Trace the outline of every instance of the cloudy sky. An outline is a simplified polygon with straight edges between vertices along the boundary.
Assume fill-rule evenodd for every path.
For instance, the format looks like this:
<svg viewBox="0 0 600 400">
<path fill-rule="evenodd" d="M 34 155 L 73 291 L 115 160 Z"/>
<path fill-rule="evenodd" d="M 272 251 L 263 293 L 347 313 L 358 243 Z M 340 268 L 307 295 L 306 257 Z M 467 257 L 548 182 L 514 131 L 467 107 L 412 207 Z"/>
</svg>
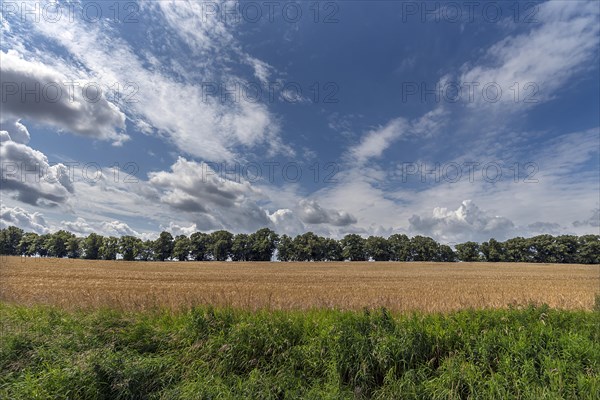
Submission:
<svg viewBox="0 0 600 400">
<path fill-rule="evenodd" d="M 447 243 L 531 235 L 600 233 L 600 145 L 600 2 L 581 1 L 449 3 L 370 1 L 328 2 L 225 2 L 177 0 L 128 2 L 2 2 L 0 152 L 2 168 L 0 223 L 42 233 L 64 228 L 82 236 L 94 231 L 114 235 L 132 234 L 151 238 L 164 229 L 176 234 L 226 229 L 238 234 L 267 226 L 281 233 L 295 234 L 310 231 L 339 238 L 346 233 L 427 235 Z"/>
</svg>

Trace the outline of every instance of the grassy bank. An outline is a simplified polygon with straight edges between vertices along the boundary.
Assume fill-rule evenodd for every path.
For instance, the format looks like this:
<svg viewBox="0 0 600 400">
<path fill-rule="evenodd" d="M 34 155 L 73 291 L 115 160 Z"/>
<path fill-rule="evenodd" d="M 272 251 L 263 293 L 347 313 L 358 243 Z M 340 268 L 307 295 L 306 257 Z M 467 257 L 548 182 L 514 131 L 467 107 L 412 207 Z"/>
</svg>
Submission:
<svg viewBox="0 0 600 400">
<path fill-rule="evenodd" d="M 26 307 L 1 304 L 0 309 L 2 331 L 0 346 L 0 398 L 15 399 L 51 398 L 56 399 L 177 399 L 263 399 L 302 398 L 319 399 L 360 398 L 401 399 L 496 398 L 550 399 L 561 398 L 595 399 L 600 390 L 600 312 L 554 310 L 544 307 L 504 310 L 463 311 L 445 315 L 435 314 L 390 315 L 386 310 L 357 312 L 323 311 L 248 312 L 229 309 L 196 308 L 186 312 L 159 310 L 142 313 L 127 313 L 108 310 L 81 312 L 68 312 L 46 307 Z"/>
</svg>

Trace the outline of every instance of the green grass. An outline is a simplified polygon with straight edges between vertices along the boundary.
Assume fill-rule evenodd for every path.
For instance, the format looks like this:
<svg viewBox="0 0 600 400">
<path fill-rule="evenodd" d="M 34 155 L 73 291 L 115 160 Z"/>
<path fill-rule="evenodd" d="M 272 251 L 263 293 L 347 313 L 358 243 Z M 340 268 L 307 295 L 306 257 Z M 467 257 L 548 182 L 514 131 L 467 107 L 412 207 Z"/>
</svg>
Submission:
<svg viewBox="0 0 600 400">
<path fill-rule="evenodd" d="M 143 313 L 126 313 L 109 310 L 70 312 L 44 307 L 26 307 L 0 304 L 0 399 L 284 399 L 346 399 L 363 398 L 386 399 L 507 399 L 597 399 L 600 392 L 600 312 L 554 310 L 544 306 L 505 310 L 463 311 L 445 315 L 435 314 L 390 315 L 386 310 L 351 312 L 319 310 L 306 312 L 250 312 L 228 309 L 197 308 L 183 312 L 160 310 Z"/>
</svg>

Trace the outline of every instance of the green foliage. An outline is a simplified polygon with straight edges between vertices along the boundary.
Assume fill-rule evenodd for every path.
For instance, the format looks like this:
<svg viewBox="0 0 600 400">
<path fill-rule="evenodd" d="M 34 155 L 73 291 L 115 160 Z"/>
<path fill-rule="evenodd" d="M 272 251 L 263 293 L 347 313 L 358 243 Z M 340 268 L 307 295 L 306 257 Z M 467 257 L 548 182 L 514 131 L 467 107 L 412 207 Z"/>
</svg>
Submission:
<svg viewBox="0 0 600 400">
<path fill-rule="evenodd" d="M 117 256 L 119 249 L 119 239 L 115 237 L 109 236 L 111 237 L 104 237 L 103 240 L 102 245 L 99 250 L 102 259 L 107 260 L 115 260 Z"/>
<path fill-rule="evenodd" d="M 132 261 L 138 258 L 142 249 L 143 243 L 140 239 L 133 236 L 122 236 L 119 240 L 119 251 L 125 261 Z"/>
<path fill-rule="evenodd" d="M 294 257 L 294 253 L 293 242 L 289 236 L 285 234 L 281 236 L 279 243 L 277 247 L 277 256 L 280 261 L 292 261 Z"/>
<path fill-rule="evenodd" d="M 235 236 L 232 242 L 231 255 L 233 261 L 270 261 L 279 240 L 279 236 L 273 231 L 267 228 L 263 228 L 250 235 L 244 234 L 239 234 Z"/>
<path fill-rule="evenodd" d="M 39 236 L 38 234 L 28 232 L 23 235 L 18 245 L 18 254 L 28 256 L 33 256 L 37 254 L 36 244 L 38 240 Z"/>
<path fill-rule="evenodd" d="M 366 239 L 357 234 L 349 234 L 340 240 L 319 236 L 312 232 L 304 233 L 293 238 L 287 235 L 280 236 L 269 228 L 262 228 L 251 234 L 233 234 L 223 229 L 210 234 L 197 232 L 188 237 L 180 234 L 175 240 L 169 232 L 162 232 L 157 240 L 152 242 L 129 236 L 118 238 L 101 236 L 93 233 L 84 239 L 62 230 L 52 234 L 38 235 L 34 233 L 24 233 L 20 228 L 10 227 L 0 230 L 0 254 L 51 257 L 61 257 L 115 260 L 120 253 L 125 260 L 165 260 L 170 259 L 204 261 L 212 260 L 223 261 L 270 261 L 275 253 L 280 261 L 364 261 L 371 259 L 378 261 L 429 261 L 448 262 L 461 261 L 565 263 L 600 264 L 600 235 L 586 235 L 582 236 L 564 235 L 559 236 L 541 235 L 530 238 L 519 237 L 500 242 L 493 238 L 480 244 L 471 241 L 455 245 L 456 253 L 450 246 L 438 243 L 430 237 L 418 236 L 410 238 L 403 234 L 395 234 L 387 238 L 372 235 Z"/>
<path fill-rule="evenodd" d="M 233 240 L 233 234 L 227 231 L 223 230 L 213 232 L 210 236 L 210 244 L 209 249 L 213 259 L 217 261 L 225 261 L 231 256 Z"/>
<path fill-rule="evenodd" d="M 322 253 L 324 257 L 324 260 L 329 261 L 343 261 L 343 250 L 340 242 L 332 238 L 320 238 L 323 249 Z"/>
<path fill-rule="evenodd" d="M 506 251 L 502 243 L 499 242 L 492 238 L 487 242 L 482 243 L 480 246 L 480 252 L 481 250 L 483 260 L 490 262 L 498 262 L 505 261 L 505 253 Z"/>
<path fill-rule="evenodd" d="M 518 237 L 507 240 L 504 244 L 506 249 L 505 260 L 509 262 L 529 262 L 533 261 L 533 257 L 531 251 L 531 247 L 527 239 L 521 237 Z"/>
<path fill-rule="evenodd" d="M 0 230 L 0 254 L 9 255 L 18 255 L 19 245 L 23 236 L 24 232 L 22 229 L 12 226 L 7 227 L 7 228 Z"/>
<path fill-rule="evenodd" d="M 322 247 L 322 238 L 312 232 L 308 232 L 301 235 L 296 236 L 293 241 L 293 251 L 292 260 L 297 261 L 320 261 L 324 259 L 324 250 Z"/>
<path fill-rule="evenodd" d="M 154 242 L 150 240 L 146 240 L 141 243 L 140 246 L 138 254 L 138 259 L 142 261 L 149 261 L 154 259 L 154 252 L 153 248 L 154 246 Z"/>
<path fill-rule="evenodd" d="M 190 237 L 190 251 L 192 258 L 196 261 L 204 261 L 210 259 L 210 245 L 211 247 L 210 235 L 200 232 L 194 232 Z"/>
<path fill-rule="evenodd" d="M 384 309 L 349 312 L 318 310 L 303 312 L 252 312 L 201 307 L 178 313 L 162 310 L 140 313 L 124 313 L 108 310 L 88 312 L 67 312 L 45 307 L 28 308 L 0 303 L 0 322 L 4 329 L 0 341 L 0 398 L 13 399 L 49 398 L 64 399 L 260 399 L 302 398 L 313 399 L 447 399 L 551 398 L 595 399 L 600 388 L 600 312 L 552 310 L 545 306 L 500 310 L 470 310 L 447 314 L 392 315 Z"/>
<path fill-rule="evenodd" d="M 164 261 L 171 258 L 174 246 L 174 240 L 171 234 L 167 232 L 163 231 L 159 236 L 154 243 L 154 258 L 160 261 Z"/>
<path fill-rule="evenodd" d="M 410 243 L 411 255 L 411 261 L 436 261 L 438 257 L 438 244 L 431 238 L 417 235 L 411 239 Z"/>
<path fill-rule="evenodd" d="M 341 241 L 341 245 L 343 250 L 342 254 L 345 259 L 352 261 L 366 261 L 368 258 L 367 253 L 365 247 L 365 239 L 359 235 L 355 234 L 347 234 Z"/>
<path fill-rule="evenodd" d="M 600 235 L 586 235 L 579 237 L 579 247 L 576 258 L 577 262 L 587 264 L 600 264 Z"/>
<path fill-rule="evenodd" d="M 457 261 L 457 256 L 450 246 L 446 245 L 440 245 L 438 248 L 438 255 L 436 261 L 445 262 L 453 262 Z"/>
<path fill-rule="evenodd" d="M 69 243 L 75 236 L 67 231 L 61 230 L 57 232 L 48 236 L 44 244 L 44 245 L 47 250 L 47 255 L 51 257 L 55 257 L 60 258 L 66 257 L 69 253 Z M 75 252 L 72 245 L 70 250 Z M 76 252 L 78 255 L 78 250 Z"/>
<path fill-rule="evenodd" d="M 81 246 L 82 241 L 81 239 L 74 236 L 72 236 L 68 239 L 66 247 L 67 255 L 68 258 L 80 258 L 81 256 L 82 251 Z"/>
<path fill-rule="evenodd" d="M 172 256 L 180 261 L 187 261 L 189 257 L 191 249 L 191 244 L 190 239 L 184 235 L 180 235 L 175 238 L 173 247 Z"/>
<path fill-rule="evenodd" d="M 267 228 L 262 228 L 249 236 L 249 240 L 250 250 L 248 256 L 248 261 L 270 261 L 279 240 L 279 235 L 273 231 Z"/>
<path fill-rule="evenodd" d="M 480 261 L 480 248 L 479 244 L 475 242 L 471 241 L 455 245 L 457 256 L 460 261 L 471 262 Z"/>
<path fill-rule="evenodd" d="M 410 240 L 407 235 L 401 234 L 393 234 L 388 239 L 389 247 L 392 261 L 411 261 Z"/>
<path fill-rule="evenodd" d="M 43 234 L 45 235 L 40 235 L 37 239 L 35 245 L 35 253 L 42 257 L 45 257 L 49 255 L 47 244 L 49 243 L 51 235 L 49 234 Z"/>
<path fill-rule="evenodd" d="M 251 250 L 251 244 L 249 236 L 246 234 L 237 234 L 234 238 L 232 244 L 232 257 L 231 255 L 233 261 L 248 261 Z"/>
<path fill-rule="evenodd" d="M 375 261 L 390 261 L 391 257 L 390 247 L 388 241 L 384 238 L 376 236 L 371 236 L 366 239 L 365 245 L 365 249 L 367 256 L 371 258 Z"/>
<path fill-rule="evenodd" d="M 95 260 L 101 258 L 101 254 L 100 250 L 103 244 L 104 239 L 102 236 L 95 233 L 90 233 L 84 240 L 82 245 L 84 257 L 86 259 L 90 259 Z"/>
</svg>

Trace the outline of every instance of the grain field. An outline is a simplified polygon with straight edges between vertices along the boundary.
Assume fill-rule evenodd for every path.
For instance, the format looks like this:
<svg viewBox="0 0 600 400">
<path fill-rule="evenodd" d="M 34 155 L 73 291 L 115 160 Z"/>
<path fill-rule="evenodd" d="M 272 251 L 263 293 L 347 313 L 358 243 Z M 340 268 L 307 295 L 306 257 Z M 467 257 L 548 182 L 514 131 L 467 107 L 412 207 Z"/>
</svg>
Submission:
<svg viewBox="0 0 600 400">
<path fill-rule="evenodd" d="M 0 265 L 0 300 L 24 305 L 45 304 L 71 309 L 108 307 L 125 310 L 142 310 L 156 307 L 185 308 L 195 305 L 229 306 L 246 309 L 311 309 L 316 308 L 361 309 L 367 307 L 384 307 L 396 311 L 449 311 L 467 308 L 494 308 L 533 303 L 545 303 L 552 307 L 568 309 L 592 309 L 595 295 L 600 292 L 600 266 L 547 264 L 481 263 L 416 263 L 369 262 L 309 263 L 155 262 L 93 261 L 85 260 L 2 257 Z"/>
</svg>

